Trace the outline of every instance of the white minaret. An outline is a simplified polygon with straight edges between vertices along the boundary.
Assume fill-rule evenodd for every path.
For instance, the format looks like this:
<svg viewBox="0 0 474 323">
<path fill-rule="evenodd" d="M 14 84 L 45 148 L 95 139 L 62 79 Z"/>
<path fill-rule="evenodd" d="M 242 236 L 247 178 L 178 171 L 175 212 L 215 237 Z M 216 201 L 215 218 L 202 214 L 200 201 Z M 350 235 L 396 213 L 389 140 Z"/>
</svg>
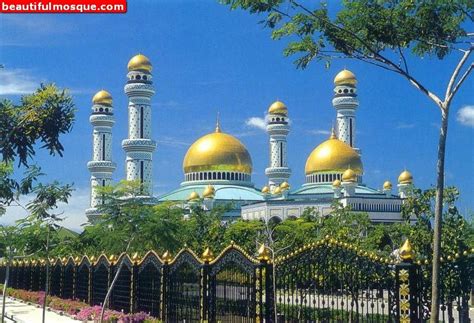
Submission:
<svg viewBox="0 0 474 323">
<path fill-rule="evenodd" d="M 334 82 L 335 86 L 334 90 L 335 94 L 332 103 L 337 112 L 337 138 L 349 145 L 361 154 L 355 145 L 355 132 L 356 122 L 355 113 L 359 103 L 357 99 L 356 88 L 357 81 L 355 76 L 351 71 L 344 69 L 336 75 Z"/>
<path fill-rule="evenodd" d="M 288 115 L 288 110 L 285 104 L 279 101 L 276 101 L 269 107 L 267 117 L 267 131 L 270 137 L 270 145 L 269 149 L 270 155 L 270 164 L 268 168 L 266 168 L 265 172 L 268 178 L 268 185 L 273 193 L 275 188 L 280 186 L 283 182 L 287 182 L 291 174 L 291 170 L 288 166 L 287 153 L 287 136 L 290 130 Z"/>
<path fill-rule="evenodd" d="M 129 99 L 128 110 L 128 139 L 122 140 L 122 146 L 126 154 L 126 179 L 130 181 L 134 180 L 138 180 L 142 183 L 143 187 L 142 195 L 151 197 L 153 188 L 152 177 L 152 157 L 153 153 L 156 148 L 156 142 L 151 139 L 152 128 L 151 127 L 151 98 L 155 92 L 152 83 L 152 65 L 148 58 L 141 54 L 138 54 L 131 59 L 128 64 L 127 84 L 125 85 L 124 90 Z"/>
<path fill-rule="evenodd" d="M 112 160 L 112 127 L 115 122 L 113 115 L 112 99 L 111 94 L 104 90 L 101 90 L 94 95 L 93 100 L 92 113 L 90 117 L 90 121 L 93 126 L 93 156 L 92 160 L 88 162 L 87 166 L 91 174 L 90 184 L 91 185 L 90 208 L 86 210 L 86 214 L 90 222 L 94 222 L 95 219 L 99 214 L 97 206 L 105 202 L 97 192 L 96 187 L 110 185 L 112 180 L 112 175 L 117 166 Z"/>
</svg>

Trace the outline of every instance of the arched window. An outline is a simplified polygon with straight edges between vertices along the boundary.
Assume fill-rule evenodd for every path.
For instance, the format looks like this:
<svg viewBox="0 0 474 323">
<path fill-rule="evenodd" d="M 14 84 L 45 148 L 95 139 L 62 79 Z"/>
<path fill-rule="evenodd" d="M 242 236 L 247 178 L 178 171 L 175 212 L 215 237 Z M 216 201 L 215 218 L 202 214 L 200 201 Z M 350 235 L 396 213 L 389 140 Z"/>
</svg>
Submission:
<svg viewBox="0 0 474 323">
<path fill-rule="evenodd" d="M 199 173 L 199 179 L 202 180 L 203 180 L 203 174 L 201 173 Z"/>
<path fill-rule="evenodd" d="M 231 180 L 234 180 L 234 173 L 231 173 Z"/>
<path fill-rule="evenodd" d="M 139 76 L 138 74 L 136 77 L 136 80 L 140 80 L 141 78 L 140 74 Z"/>
<path fill-rule="evenodd" d="M 214 172 L 213 171 L 212 176 L 213 180 L 217 179 L 216 178 L 216 173 Z"/>
<path fill-rule="evenodd" d="M 220 180 L 221 178 L 221 174 L 219 171 L 217 174 L 217 179 Z"/>
</svg>

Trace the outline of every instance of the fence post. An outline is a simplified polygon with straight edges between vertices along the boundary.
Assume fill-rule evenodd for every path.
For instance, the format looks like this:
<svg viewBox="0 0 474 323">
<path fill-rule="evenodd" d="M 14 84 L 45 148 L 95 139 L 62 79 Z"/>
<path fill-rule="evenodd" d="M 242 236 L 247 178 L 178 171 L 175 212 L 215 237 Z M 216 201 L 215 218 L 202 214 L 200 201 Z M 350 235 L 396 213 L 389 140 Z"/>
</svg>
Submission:
<svg viewBox="0 0 474 323">
<path fill-rule="evenodd" d="M 201 322 L 214 322 L 215 318 L 209 316 L 210 301 L 209 292 L 209 271 L 210 265 L 208 264 L 212 261 L 214 257 L 212 252 L 208 246 L 201 256 L 204 263 L 202 267 L 201 274 L 201 289 L 200 302 L 201 312 L 200 314 L 201 318 Z"/>
<path fill-rule="evenodd" d="M 137 308 L 137 296 L 138 274 L 138 264 L 140 260 L 140 259 L 137 253 L 135 253 L 132 257 L 132 265 L 131 280 L 130 311 L 131 313 L 135 313 Z"/>
<path fill-rule="evenodd" d="M 168 297 L 168 292 L 169 270 L 169 263 L 172 259 L 172 254 L 167 250 L 162 256 L 163 263 L 161 277 L 161 282 L 160 286 L 161 286 L 160 309 L 161 322 L 166 322 L 167 317 Z"/>
<path fill-rule="evenodd" d="M 261 309 L 257 309 L 257 322 L 263 321 L 261 319 L 262 317 L 265 322 L 275 322 L 275 312 L 274 303 L 275 293 L 274 288 L 273 275 L 274 265 L 272 261 L 272 254 L 269 248 L 262 244 L 258 251 L 258 258 L 260 261 L 260 273 L 257 272 L 257 293 L 258 298 L 257 301 L 257 306 Z M 262 313 L 262 308 L 263 310 L 263 316 Z"/>
<path fill-rule="evenodd" d="M 419 266 L 413 263 L 414 253 L 408 238 L 400 249 L 400 257 L 402 261 L 396 265 L 396 283 L 398 299 L 398 321 L 401 323 L 421 322 L 420 302 L 421 298 L 420 283 L 420 270 Z"/>
</svg>

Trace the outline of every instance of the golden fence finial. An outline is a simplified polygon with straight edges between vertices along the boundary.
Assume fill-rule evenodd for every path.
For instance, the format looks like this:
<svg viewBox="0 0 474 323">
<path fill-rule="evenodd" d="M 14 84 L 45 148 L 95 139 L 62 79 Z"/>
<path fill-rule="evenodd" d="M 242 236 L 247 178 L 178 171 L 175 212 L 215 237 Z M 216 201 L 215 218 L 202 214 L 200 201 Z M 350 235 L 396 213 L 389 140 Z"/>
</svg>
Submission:
<svg viewBox="0 0 474 323">
<path fill-rule="evenodd" d="M 165 263 L 169 263 L 172 259 L 172 255 L 171 254 L 167 249 L 163 255 L 162 254 L 162 259 Z"/>
<path fill-rule="evenodd" d="M 267 262 L 271 260 L 271 252 L 269 248 L 263 243 L 262 243 L 258 250 L 258 255 L 257 259 L 262 261 L 267 261 Z"/>
<path fill-rule="evenodd" d="M 207 247 L 202 254 L 202 260 L 207 263 L 213 260 L 214 256 L 212 252 L 209 247 Z"/>
<path fill-rule="evenodd" d="M 404 261 L 412 261 L 414 257 L 414 253 L 411 245 L 409 241 L 409 239 L 406 239 L 404 243 L 400 249 L 400 258 Z"/>
</svg>

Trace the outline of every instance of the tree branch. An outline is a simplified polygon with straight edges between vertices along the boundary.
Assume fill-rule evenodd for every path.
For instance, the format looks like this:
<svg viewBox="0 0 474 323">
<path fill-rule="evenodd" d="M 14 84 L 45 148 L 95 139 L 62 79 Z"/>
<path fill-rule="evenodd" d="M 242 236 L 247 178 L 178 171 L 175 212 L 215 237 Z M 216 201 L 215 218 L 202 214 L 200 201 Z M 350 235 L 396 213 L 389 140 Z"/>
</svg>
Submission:
<svg viewBox="0 0 474 323">
<path fill-rule="evenodd" d="M 471 47 L 462 57 L 457 65 L 454 70 L 447 86 L 445 97 L 445 102 L 443 103 L 447 106 L 448 106 L 454 94 L 453 93 L 453 87 L 456 80 L 463 66 L 466 62 L 470 55 L 474 49 L 474 47 Z M 472 63 L 471 65 L 463 75 L 459 82 L 456 84 L 455 91 L 457 92 L 458 89 L 461 84 L 467 76 L 472 69 Z"/>
</svg>

